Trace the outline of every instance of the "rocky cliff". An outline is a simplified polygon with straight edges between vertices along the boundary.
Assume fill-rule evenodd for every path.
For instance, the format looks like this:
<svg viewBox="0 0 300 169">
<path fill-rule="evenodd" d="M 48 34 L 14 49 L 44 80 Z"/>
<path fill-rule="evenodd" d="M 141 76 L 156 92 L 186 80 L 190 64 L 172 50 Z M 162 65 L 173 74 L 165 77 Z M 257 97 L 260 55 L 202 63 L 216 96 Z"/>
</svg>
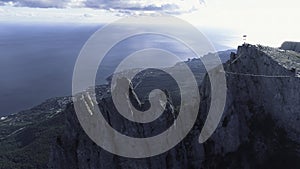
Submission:
<svg viewBox="0 0 300 169">
<path fill-rule="evenodd" d="M 51 148 L 51 153 L 48 167 L 54 169 L 154 169 L 171 169 L 228 168 L 232 169 L 249 168 L 283 168 L 296 169 L 300 168 L 300 80 L 298 72 L 300 65 L 300 54 L 293 51 L 245 44 L 238 48 L 237 53 L 232 53 L 229 61 L 224 65 L 225 73 L 227 80 L 227 102 L 222 119 L 217 129 L 210 139 L 203 144 L 198 144 L 198 138 L 210 104 L 210 84 L 207 75 L 204 79 L 200 88 L 201 100 L 200 113 L 195 125 L 188 136 L 179 144 L 171 150 L 161 155 L 143 159 L 133 159 L 120 157 L 109 153 L 100 148 L 94 143 L 89 138 L 83 131 L 74 112 L 73 104 L 69 104 L 65 111 L 66 119 L 66 126 L 64 134 L 56 138 Z M 177 109 L 171 98 L 167 107 L 166 114 L 156 126 L 146 126 L 129 123 L 116 114 L 112 101 L 106 86 L 101 86 L 97 91 L 103 97 L 97 98 L 100 108 L 105 112 L 105 116 L 111 125 L 126 133 L 130 132 L 139 136 L 147 136 L 159 133 L 163 129 L 171 124 L 175 117 L 170 113 Z"/>
<path fill-rule="evenodd" d="M 281 46 L 280 48 L 284 50 L 291 50 L 296 52 L 300 52 L 300 42 L 296 42 L 286 41 L 288 42 L 284 42 Z"/>
<path fill-rule="evenodd" d="M 66 127 L 65 134 L 57 138 L 51 149 L 51 155 L 49 163 L 49 168 L 58 169 L 90 169 L 94 168 L 105 169 L 139 169 L 143 168 L 152 169 L 163 169 L 170 168 L 174 169 L 189 168 L 197 168 L 202 162 L 203 148 L 197 144 L 198 140 L 200 125 L 199 120 L 192 132 L 179 144 L 171 150 L 161 155 L 149 158 L 139 159 L 133 159 L 116 156 L 109 153 L 99 147 L 89 139 L 81 127 L 74 112 L 73 103 L 66 110 Z M 178 101 L 178 90 L 176 87 L 172 87 L 169 93 L 173 95 L 173 97 L 168 98 L 166 109 L 162 116 L 149 124 L 141 124 L 132 122 L 119 115 L 113 104 L 110 94 L 107 90 L 108 86 L 97 86 L 97 99 L 101 112 L 105 112 L 104 116 L 111 126 L 118 131 L 133 137 L 148 137 L 156 135 L 162 132 L 173 124 L 174 119 L 177 115 L 176 108 Z M 160 85 L 160 88 L 164 86 L 157 82 L 154 78 L 161 77 L 160 82 L 164 79 L 166 83 L 163 84 L 170 89 L 169 85 L 172 80 L 162 73 L 152 70 L 149 72 L 143 73 L 142 78 L 147 79 L 147 83 L 141 84 L 135 89 L 136 93 L 133 98 L 132 102 L 137 103 L 136 95 L 138 95 L 143 105 L 141 109 L 147 108 L 147 102 L 144 102 L 143 97 L 139 94 L 149 92 Z M 131 92 L 134 88 L 130 88 Z"/>
<path fill-rule="evenodd" d="M 300 54 L 293 51 L 283 50 L 267 47 L 244 44 L 238 48 L 237 54 L 232 53 L 231 58 L 224 66 L 227 79 L 228 94 L 227 99 L 227 104 L 222 121 L 213 136 L 204 145 L 205 155 L 205 160 L 202 166 L 205 168 L 277 168 L 300 168 L 300 104 L 300 78 L 296 71 L 300 66 Z M 209 91 L 208 85 L 204 85 L 202 91 Z M 208 107 L 205 101 L 201 112 L 205 112 L 205 107 Z M 209 98 L 209 92 L 206 92 L 206 98 Z"/>
</svg>

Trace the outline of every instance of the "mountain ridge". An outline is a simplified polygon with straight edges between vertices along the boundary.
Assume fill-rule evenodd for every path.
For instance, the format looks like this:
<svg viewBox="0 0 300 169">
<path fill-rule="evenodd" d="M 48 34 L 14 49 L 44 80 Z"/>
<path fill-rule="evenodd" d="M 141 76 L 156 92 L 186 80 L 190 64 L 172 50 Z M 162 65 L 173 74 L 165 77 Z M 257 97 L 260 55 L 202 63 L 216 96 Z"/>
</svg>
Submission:
<svg viewBox="0 0 300 169">
<path fill-rule="evenodd" d="M 245 168 L 299 168 L 300 151 L 299 128 L 299 106 L 295 103 L 299 103 L 299 77 L 297 73 L 298 68 L 298 53 L 293 51 L 247 44 L 238 47 L 237 52 L 231 51 L 230 59 L 224 65 L 225 74 L 227 81 L 227 101 L 224 114 L 218 128 L 209 140 L 203 144 L 198 144 L 198 138 L 210 105 L 210 90 L 209 79 L 205 72 L 198 72 L 197 76 L 200 82 L 199 87 L 201 98 L 200 113 L 193 128 L 187 137 L 173 149 L 161 155 L 145 159 L 131 159 L 115 156 L 103 150 L 90 140 L 81 127 L 74 112 L 73 104 L 70 97 L 54 98 L 26 112 L 11 115 L 0 121 L 1 131 L 1 138 L 13 134 L 7 138 L 0 140 L 0 145 L 5 145 L 0 152 L 0 168 L 6 169 L 31 168 L 80 169 L 97 168 L 102 169 L 111 168 L 128 169 L 132 168 L 165 169 L 228 168 L 232 169 Z M 110 94 L 105 84 L 96 88 L 97 94 L 104 93 L 98 99 L 101 107 L 108 112 L 107 116 L 113 125 L 119 123 L 127 130 L 134 131 L 133 129 L 140 126 L 129 125 L 108 114 L 112 112 Z M 197 73 L 199 60 L 190 60 L 187 64 Z M 168 122 L 172 124 L 173 116 L 165 116 L 166 123 L 161 126 L 167 127 Z M 44 156 L 35 160 L 32 154 Z M 146 76 L 141 78 L 145 80 L 149 77 L 146 72 Z M 147 135 L 150 131 L 144 130 L 143 133 Z M 23 139 L 27 135 L 33 135 L 27 139 Z"/>
</svg>

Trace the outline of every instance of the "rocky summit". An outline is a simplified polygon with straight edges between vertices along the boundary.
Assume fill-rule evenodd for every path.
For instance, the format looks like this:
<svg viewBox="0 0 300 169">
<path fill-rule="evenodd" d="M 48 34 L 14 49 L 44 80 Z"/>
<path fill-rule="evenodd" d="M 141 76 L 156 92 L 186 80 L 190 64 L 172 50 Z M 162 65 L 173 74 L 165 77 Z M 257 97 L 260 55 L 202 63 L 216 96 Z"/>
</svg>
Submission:
<svg viewBox="0 0 300 169">
<path fill-rule="evenodd" d="M 300 80 L 298 72 L 300 65 L 300 54 L 290 50 L 283 50 L 275 48 L 245 44 L 239 47 L 237 53 L 232 53 L 231 58 L 224 66 L 227 79 L 227 103 L 221 123 L 213 135 L 203 146 L 205 150 L 205 160 L 200 167 L 207 168 L 230 168 L 234 169 L 241 168 L 279 168 L 277 169 L 288 168 L 295 169 L 300 167 L 300 120 Z M 203 91 L 206 91 L 204 99 L 210 97 L 208 85 L 202 85 Z M 209 104 L 204 100 L 201 113 L 206 112 Z M 203 84 L 209 84 L 207 77 Z"/>
<path fill-rule="evenodd" d="M 193 59 L 186 62 L 194 74 L 199 86 L 199 93 L 201 97 L 199 112 L 195 125 L 183 141 L 167 152 L 150 158 L 136 159 L 126 158 L 111 154 L 98 146 L 86 135 L 79 123 L 70 97 L 52 99 L 37 107 L 27 111 L 1 118 L 0 123 L 0 143 L 1 147 L 0 156 L 0 169 L 32 168 L 41 169 L 47 168 L 54 169 L 201 169 L 218 169 L 222 168 L 235 169 L 263 169 L 267 168 L 280 169 L 284 168 L 293 169 L 300 169 L 300 76 L 299 72 L 300 66 L 300 54 L 296 46 L 288 45 L 283 44 L 281 48 L 274 48 L 257 45 L 244 44 L 235 51 L 226 52 L 228 60 L 223 65 L 224 71 L 217 68 L 208 71 L 225 74 L 227 83 L 227 99 L 222 119 L 213 135 L 205 143 L 200 144 L 198 140 L 209 110 L 211 101 L 211 87 L 209 78 L 199 59 Z M 147 70 L 137 75 L 130 86 L 130 99 L 135 107 L 145 111 L 150 105 L 147 101 L 148 92 L 158 87 L 166 92 L 168 97 L 166 108 L 162 116 L 149 124 L 132 123 L 119 114 L 114 106 L 109 85 L 96 86 L 96 100 L 103 115 L 110 125 L 123 134 L 134 137 L 150 137 L 158 134 L 171 126 L 178 115 L 180 96 L 178 87 L 172 78 L 162 71 L 152 70 Z"/>
</svg>

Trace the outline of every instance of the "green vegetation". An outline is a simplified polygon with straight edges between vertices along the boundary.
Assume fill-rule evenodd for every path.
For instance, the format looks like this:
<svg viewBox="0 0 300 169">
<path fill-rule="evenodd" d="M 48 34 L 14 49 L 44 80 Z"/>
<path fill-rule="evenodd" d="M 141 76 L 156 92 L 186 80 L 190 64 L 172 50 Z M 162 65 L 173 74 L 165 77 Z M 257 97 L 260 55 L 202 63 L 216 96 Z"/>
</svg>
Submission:
<svg viewBox="0 0 300 169">
<path fill-rule="evenodd" d="M 64 126 L 65 117 L 63 112 L 57 112 L 62 109 L 59 105 L 58 107 L 55 102 L 48 102 L 48 106 L 52 104 L 54 108 L 49 109 L 45 104 L 43 106 L 37 107 L 28 111 L 8 116 L 7 119 L 0 121 L 0 169 L 43 169 L 47 168 L 47 162 L 48 164 L 51 143 L 63 132 Z"/>
</svg>

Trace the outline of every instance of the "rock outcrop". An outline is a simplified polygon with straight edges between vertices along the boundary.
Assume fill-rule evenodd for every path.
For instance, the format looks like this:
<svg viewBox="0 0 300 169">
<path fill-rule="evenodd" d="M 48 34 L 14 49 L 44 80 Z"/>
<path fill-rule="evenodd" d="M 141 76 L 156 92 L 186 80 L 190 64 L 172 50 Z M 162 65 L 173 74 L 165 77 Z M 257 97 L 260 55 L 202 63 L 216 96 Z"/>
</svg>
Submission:
<svg viewBox="0 0 300 169">
<path fill-rule="evenodd" d="M 300 104 L 300 79 L 294 70 L 300 68 L 300 55 L 291 51 L 283 51 L 278 49 L 260 46 L 255 46 L 246 44 L 239 47 L 237 54 L 232 54 L 230 60 L 224 65 L 226 73 L 228 91 L 227 104 L 222 121 L 212 137 L 204 144 L 205 156 L 205 161 L 202 168 L 262 168 L 276 168 L 280 169 L 285 168 L 300 168 Z M 209 91 L 205 84 L 203 91 Z M 204 102 L 204 108 L 210 102 Z M 209 98 L 209 93 L 207 93 L 205 98 Z"/>
<path fill-rule="evenodd" d="M 170 168 L 175 169 L 192 168 L 198 168 L 204 158 L 203 157 L 203 147 L 198 145 L 198 140 L 200 124 L 199 122 L 196 124 L 192 132 L 179 144 L 171 150 L 163 154 L 154 157 L 141 159 L 133 159 L 116 156 L 102 149 L 89 139 L 89 137 L 85 134 L 78 121 L 74 110 L 73 103 L 66 110 L 66 125 L 65 134 L 57 138 L 51 149 L 51 157 L 49 163 L 49 168 L 54 169 L 90 169 L 94 168 L 105 169 L 138 169 L 142 168 L 153 169 L 165 169 Z M 97 94 L 97 101 L 102 112 L 105 112 L 104 116 L 111 126 L 118 131 L 127 135 L 134 137 L 150 137 L 159 134 L 172 125 L 176 116 L 176 99 L 168 98 L 166 109 L 162 116 L 149 124 L 143 124 L 131 122 L 118 114 L 116 109 L 113 104 L 110 94 L 106 95 L 101 94 L 107 92 L 107 86 L 98 87 Z M 146 83 L 144 87 L 141 83 L 142 89 L 136 89 L 137 94 L 131 95 L 133 104 L 138 107 L 140 101 L 135 101 L 138 93 L 154 90 L 150 88 L 157 88 L 153 82 L 150 86 Z M 153 71 L 152 73 L 143 75 L 143 79 L 148 77 L 148 82 L 152 82 Z M 146 107 L 140 107 L 143 109 L 148 106 L 146 101 L 145 103 L 142 96 L 141 98 L 142 104 Z M 172 91 L 175 95 L 178 90 L 175 86 Z"/>
<path fill-rule="evenodd" d="M 284 50 L 291 50 L 296 52 L 300 52 L 300 42 L 294 42 L 286 41 L 288 42 L 284 42 L 281 46 L 280 48 Z"/>
<path fill-rule="evenodd" d="M 212 169 L 227 168 L 232 169 L 249 168 L 262 169 L 267 168 L 280 169 L 284 168 L 295 169 L 300 169 L 300 79 L 297 73 L 300 67 L 300 54 L 290 51 L 260 46 L 244 44 L 238 48 L 237 54 L 232 53 L 231 58 L 224 66 L 226 75 L 227 81 L 227 101 L 223 116 L 218 128 L 209 140 L 203 144 L 198 144 L 198 138 L 210 105 L 210 88 L 209 77 L 205 77 L 200 89 L 201 98 L 200 113 L 195 125 L 188 136 L 178 145 L 164 154 L 149 158 L 141 159 L 132 159 L 120 157 L 109 153 L 100 148 L 88 138 L 79 124 L 71 103 L 65 111 L 66 117 L 66 126 L 64 135 L 57 138 L 51 149 L 51 157 L 49 161 L 49 168 L 56 169 L 176 169 Z M 160 119 L 160 125 L 147 126 L 132 124 L 120 118 L 116 113 L 111 99 L 107 93 L 107 87 L 101 87 L 106 96 L 99 99 L 99 105 L 111 125 L 126 133 L 131 133 L 146 136 L 156 134 L 166 127 L 170 126 L 174 117 L 171 113 L 172 105 L 167 108 L 166 116 Z M 169 105 L 175 104 L 169 101 Z"/>
</svg>

